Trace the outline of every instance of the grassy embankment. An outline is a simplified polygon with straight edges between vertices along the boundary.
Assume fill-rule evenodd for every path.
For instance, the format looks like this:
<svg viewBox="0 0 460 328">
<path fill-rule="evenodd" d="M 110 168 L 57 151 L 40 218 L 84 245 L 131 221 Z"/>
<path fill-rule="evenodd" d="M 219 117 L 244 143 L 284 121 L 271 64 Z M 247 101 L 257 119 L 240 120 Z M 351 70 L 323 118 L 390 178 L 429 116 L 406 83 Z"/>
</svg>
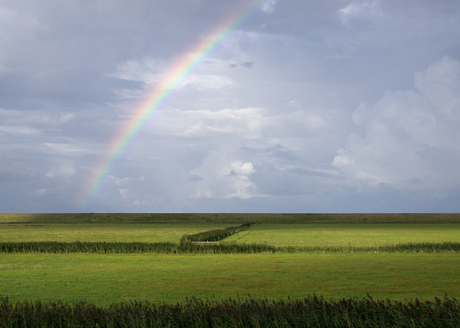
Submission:
<svg viewBox="0 0 460 328">
<path fill-rule="evenodd" d="M 235 223 L 257 222 L 272 223 L 357 223 L 361 222 L 384 223 L 460 223 L 460 213 L 423 213 L 365 214 L 341 214 L 343 213 L 331 214 L 324 213 L 316 214 L 292 214 L 252 213 L 248 214 L 244 213 L 185 213 L 181 214 L 146 213 L 65 213 L 39 214 L 20 214 L 0 213 L 0 223 L 106 223 L 171 223 L 188 223 L 209 222 L 230 224 Z"/>
</svg>

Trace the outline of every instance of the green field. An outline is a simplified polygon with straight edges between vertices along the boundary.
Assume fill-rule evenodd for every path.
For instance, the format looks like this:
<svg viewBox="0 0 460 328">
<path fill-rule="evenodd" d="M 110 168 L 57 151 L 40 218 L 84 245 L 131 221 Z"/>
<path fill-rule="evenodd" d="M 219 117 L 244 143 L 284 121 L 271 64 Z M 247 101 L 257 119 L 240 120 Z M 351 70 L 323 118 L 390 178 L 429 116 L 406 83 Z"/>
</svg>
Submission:
<svg viewBox="0 0 460 328">
<path fill-rule="evenodd" d="M 399 224 L 359 223 L 330 223 L 324 224 L 310 223 L 302 224 L 292 223 L 288 224 L 276 223 L 259 223 L 247 230 L 229 237 L 224 242 L 253 243 L 265 243 L 276 246 L 374 246 L 397 243 L 422 242 L 460 242 L 460 224 L 455 223 L 437 224 L 422 223 L 424 224 Z M 95 242 L 170 242 L 177 243 L 183 234 L 192 234 L 207 230 L 222 229 L 230 225 L 223 223 L 136 223 L 132 224 L 124 223 L 82 223 L 78 224 L 54 223 L 28 224 L 14 223 L 16 224 L 0 224 L 0 242 L 45 241 L 72 242 L 76 241 Z"/>
<path fill-rule="evenodd" d="M 169 242 L 178 243 L 183 234 L 194 234 L 202 231 L 218 229 L 222 229 L 228 226 L 228 224 L 218 223 L 160 223 L 144 224 L 140 223 L 130 224 L 116 223 L 112 224 L 106 223 L 90 223 L 70 224 L 62 223 L 58 224 L 54 223 L 43 223 L 41 224 L 0 224 L 0 242 L 44 241 L 72 242 L 76 241 L 95 242 L 103 241 L 108 242 Z"/>
<path fill-rule="evenodd" d="M 456 223 L 436 224 L 423 223 L 401 224 L 357 223 L 341 224 L 343 223 L 333 223 L 321 224 L 311 223 L 305 224 L 259 223 L 247 230 L 229 237 L 225 239 L 225 242 L 251 243 L 265 243 L 269 245 L 281 246 L 375 246 L 400 243 L 439 242 L 460 242 L 460 224 Z"/>
<path fill-rule="evenodd" d="M 446 293 L 451 297 L 460 297 L 460 253 L 428 254 L 349 253 L 245 254 L 198 255 L 186 254 L 47 254 L 33 253 L 29 254 L 0 254 L 0 297 L 8 296 L 12 300 L 70 301 L 83 300 L 103 305 L 130 299 L 172 303 L 185 300 L 187 296 L 223 298 L 250 295 L 271 298 L 300 298 L 314 294 L 330 298 L 365 297 L 368 293 L 375 297 L 396 300 L 441 297 Z M 81 214 L 0 214 L 0 242 L 58 241 L 63 242 L 83 241 L 92 242 L 179 242 L 182 235 L 223 228 L 246 222 L 258 222 L 255 226 L 224 239 L 224 242 L 251 243 L 264 243 L 277 246 L 374 246 L 400 243 L 435 242 L 460 242 L 460 214 L 102 214 Z"/>
<path fill-rule="evenodd" d="M 432 300 L 434 296 L 443 296 L 446 292 L 451 297 L 460 297 L 460 286 L 459 282 L 460 262 L 458 254 L 284 254 L 240 255 L 172 255 L 150 254 L 110 255 L 87 254 L 0 254 L 0 284 L 1 296 L 8 296 L 11 300 L 39 299 L 43 301 L 60 299 L 69 302 L 84 300 L 103 305 L 129 299 L 172 302 L 184 301 L 186 296 L 193 295 L 202 298 L 222 298 L 251 295 L 270 298 L 302 298 L 310 294 L 322 295 L 327 298 L 348 298 L 354 296 L 365 297 L 367 293 L 379 298 L 398 300 L 419 297 Z"/>
</svg>

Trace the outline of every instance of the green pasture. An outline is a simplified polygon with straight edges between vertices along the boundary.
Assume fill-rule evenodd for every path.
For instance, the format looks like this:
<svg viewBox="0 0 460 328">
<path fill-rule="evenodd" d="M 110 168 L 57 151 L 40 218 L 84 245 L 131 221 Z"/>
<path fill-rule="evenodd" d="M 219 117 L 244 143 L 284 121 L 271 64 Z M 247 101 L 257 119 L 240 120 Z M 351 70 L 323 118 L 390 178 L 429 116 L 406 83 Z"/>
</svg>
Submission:
<svg viewBox="0 0 460 328">
<path fill-rule="evenodd" d="M 0 254 L 0 295 L 15 300 L 62 300 L 68 302 L 83 300 L 103 305 L 130 299 L 172 303 L 185 300 L 187 296 L 224 298 L 250 295 L 271 298 L 300 298 L 314 294 L 330 298 L 365 297 L 368 293 L 375 297 L 396 300 L 441 297 L 446 293 L 451 297 L 460 297 L 460 258 L 457 253 L 429 254 L 348 253 L 304 254 L 221 254 L 217 255 L 143 254 Z M 168 214 L 81 213 L 77 214 L 0 214 L 0 242 L 22 242 L 45 241 L 72 242 L 76 241 L 97 242 L 179 242 L 182 235 L 229 227 L 248 222 L 258 222 L 255 226 L 224 239 L 224 242 L 250 243 L 263 243 L 276 246 L 375 246 L 400 243 L 447 242 L 460 242 L 460 214 L 212 214 Z"/>
<path fill-rule="evenodd" d="M 374 223 L 350 223 L 346 224 L 338 223 L 331 223 L 319 224 L 313 223 L 303 224 L 259 223 L 249 229 L 226 238 L 224 242 L 253 243 L 264 243 L 275 246 L 373 246 L 402 243 L 441 242 L 460 242 L 460 224 L 454 223 L 437 224 L 421 223 L 423 224 L 409 223 L 394 224 L 388 223 L 384 224 Z"/>
<path fill-rule="evenodd" d="M 299 298 L 314 294 L 330 298 L 365 297 L 368 293 L 377 298 L 399 300 L 414 298 L 431 299 L 435 296 L 442 297 L 446 293 L 451 297 L 460 297 L 460 262 L 458 254 L 294 254 L 230 255 L 182 255 L 138 254 L 116 255 L 81 254 L 0 254 L 0 296 L 7 296 L 12 300 L 62 300 L 68 302 L 84 300 L 100 305 L 131 299 L 170 303 L 185 300 L 186 296 L 225 298 L 250 295 L 272 299 Z"/>
<path fill-rule="evenodd" d="M 193 234 L 207 230 L 222 229 L 228 226 L 228 224 L 216 223 L 159 223 L 145 224 L 139 223 L 135 224 L 109 223 L 53 224 L 46 223 L 40 224 L 19 224 L 0 224 L 0 242 L 26 242 L 45 241 L 72 242 L 78 241 L 85 242 L 146 242 L 150 243 L 157 242 L 169 242 L 178 243 L 183 234 Z"/>
<path fill-rule="evenodd" d="M 253 243 L 265 243 L 269 245 L 281 246 L 374 246 L 390 244 L 415 242 L 460 242 L 460 224 L 454 223 L 435 224 L 425 223 L 421 224 L 411 223 L 407 224 L 351 223 L 308 223 L 304 224 L 292 223 L 287 224 L 277 223 L 259 223 L 249 229 L 226 238 L 224 242 Z M 0 242 L 47 241 L 70 242 L 78 241 L 93 242 L 178 242 L 184 234 L 194 234 L 200 232 L 217 229 L 223 229 L 231 225 L 223 223 L 112 223 L 83 223 L 77 224 L 55 223 L 29 224 L 23 223 L 5 224 L 0 224 Z"/>
</svg>

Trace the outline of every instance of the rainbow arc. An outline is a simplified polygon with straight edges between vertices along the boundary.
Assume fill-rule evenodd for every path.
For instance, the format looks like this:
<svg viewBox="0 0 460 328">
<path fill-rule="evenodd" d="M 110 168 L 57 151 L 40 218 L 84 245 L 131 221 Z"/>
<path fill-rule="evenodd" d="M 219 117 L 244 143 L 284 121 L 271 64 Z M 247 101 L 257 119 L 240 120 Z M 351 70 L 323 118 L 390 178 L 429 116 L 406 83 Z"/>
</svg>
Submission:
<svg viewBox="0 0 460 328">
<path fill-rule="evenodd" d="M 80 205 L 85 208 L 89 203 L 95 199 L 100 192 L 105 179 L 114 168 L 117 161 L 135 137 L 152 116 L 154 112 L 160 108 L 174 92 L 177 88 L 191 73 L 200 64 L 221 44 L 231 36 L 240 25 L 260 9 L 267 0 L 259 1 L 254 1 L 237 10 L 218 25 L 209 35 L 178 59 L 160 82 L 150 94 L 133 113 L 131 117 L 119 130 L 111 140 L 106 155 L 102 157 L 94 168 L 91 177 L 85 187 Z"/>
</svg>

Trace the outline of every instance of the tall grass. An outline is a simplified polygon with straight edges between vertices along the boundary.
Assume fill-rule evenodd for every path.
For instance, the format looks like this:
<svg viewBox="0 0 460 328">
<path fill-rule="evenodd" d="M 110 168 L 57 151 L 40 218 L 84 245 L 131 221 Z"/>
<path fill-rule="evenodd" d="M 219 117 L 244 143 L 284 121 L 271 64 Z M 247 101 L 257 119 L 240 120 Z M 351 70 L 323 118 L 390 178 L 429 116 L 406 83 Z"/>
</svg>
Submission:
<svg viewBox="0 0 460 328">
<path fill-rule="evenodd" d="M 155 253 L 178 254 L 196 254 L 200 253 L 219 254 L 244 254 L 267 253 L 439 253 L 460 252 L 460 243 L 456 242 L 432 243 L 413 243 L 365 247 L 318 246 L 312 247 L 305 247 L 283 246 L 279 247 L 261 244 L 252 244 L 248 243 L 240 244 L 235 243 L 221 244 L 208 244 L 200 245 L 189 243 L 180 244 L 170 243 L 135 243 L 113 242 L 73 242 L 69 243 L 57 242 L 4 242 L 0 244 L 0 253 L 111 253 L 115 254 L 124 253 Z"/>
<path fill-rule="evenodd" d="M 337 301 L 327 301 L 321 297 L 311 296 L 300 300 L 273 301 L 248 297 L 244 299 L 213 300 L 188 299 L 185 303 L 167 304 L 156 304 L 134 301 L 127 303 L 113 304 L 107 308 L 98 307 L 89 303 L 81 302 L 71 305 L 60 302 L 43 303 L 30 301 L 13 303 L 6 298 L 0 300 L 0 327 L 149 327 L 460 327 L 460 303 L 455 299 L 446 298 L 443 300 L 436 298 L 434 302 L 427 301 L 421 302 L 417 299 L 406 303 L 377 300 L 373 300 L 370 296 L 366 299 L 344 299 Z"/>
</svg>

